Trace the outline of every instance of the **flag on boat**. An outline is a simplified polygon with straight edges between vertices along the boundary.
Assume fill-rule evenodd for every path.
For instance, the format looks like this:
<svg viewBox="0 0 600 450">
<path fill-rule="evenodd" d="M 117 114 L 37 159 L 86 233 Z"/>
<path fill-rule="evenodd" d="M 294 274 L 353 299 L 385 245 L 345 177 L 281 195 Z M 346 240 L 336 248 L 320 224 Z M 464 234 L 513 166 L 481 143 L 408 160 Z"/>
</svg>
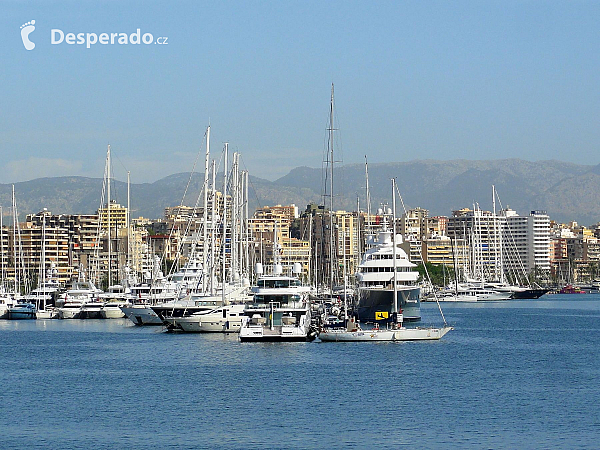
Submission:
<svg viewBox="0 0 600 450">
<path fill-rule="evenodd" d="M 375 320 L 381 320 L 388 319 L 388 312 L 386 311 L 378 312 L 380 311 L 376 312 L 375 313 Z"/>
</svg>

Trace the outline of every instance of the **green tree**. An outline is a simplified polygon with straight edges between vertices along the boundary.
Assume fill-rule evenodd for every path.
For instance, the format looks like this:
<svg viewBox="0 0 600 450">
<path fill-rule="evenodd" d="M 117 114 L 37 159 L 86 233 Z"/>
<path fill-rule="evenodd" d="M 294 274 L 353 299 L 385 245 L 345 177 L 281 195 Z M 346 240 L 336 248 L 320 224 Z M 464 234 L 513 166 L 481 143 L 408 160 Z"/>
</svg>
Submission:
<svg viewBox="0 0 600 450">
<path fill-rule="evenodd" d="M 426 268 L 430 278 L 433 285 L 438 286 L 444 286 L 449 284 L 453 282 L 455 277 L 454 273 L 454 269 L 452 267 L 448 267 L 442 264 L 433 264 L 428 262 L 424 266 L 422 263 L 418 264 L 416 269 L 419 273 L 419 281 L 427 280 L 425 268 Z"/>
</svg>

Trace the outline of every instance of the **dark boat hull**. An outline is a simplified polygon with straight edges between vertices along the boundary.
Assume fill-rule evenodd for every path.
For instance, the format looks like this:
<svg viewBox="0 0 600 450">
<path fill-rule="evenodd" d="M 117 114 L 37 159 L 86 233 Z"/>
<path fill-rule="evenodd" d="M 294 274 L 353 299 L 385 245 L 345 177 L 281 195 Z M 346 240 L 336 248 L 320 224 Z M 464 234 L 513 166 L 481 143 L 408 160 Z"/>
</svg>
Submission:
<svg viewBox="0 0 600 450">
<path fill-rule="evenodd" d="M 212 307 L 208 307 L 204 306 L 203 307 L 193 306 L 186 307 L 178 306 L 175 307 L 171 306 L 151 306 L 152 311 L 161 319 L 161 321 L 168 317 L 172 317 L 177 318 L 186 316 L 191 315 L 198 312 L 204 312 L 213 309 Z"/>
<path fill-rule="evenodd" d="M 357 307 L 358 317 L 361 322 L 378 322 L 383 323 L 391 321 L 394 304 L 393 297 L 394 291 L 385 289 L 361 289 L 359 293 L 358 305 Z M 401 289 L 397 291 L 399 306 L 403 312 L 403 320 L 408 322 L 421 320 L 420 307 L 420 287 L 413 287 L 409 289 Z M 388 319 L 376 320 L 376 313 L 387 312 Z"/>
<path fill-rule="evenodd" d="M 536 299 L 547 293 L 550 289 L 527 289 L 527 290 L 519 292 L 514 292 L 512 298 L 515 299 Z"/>
</svg>

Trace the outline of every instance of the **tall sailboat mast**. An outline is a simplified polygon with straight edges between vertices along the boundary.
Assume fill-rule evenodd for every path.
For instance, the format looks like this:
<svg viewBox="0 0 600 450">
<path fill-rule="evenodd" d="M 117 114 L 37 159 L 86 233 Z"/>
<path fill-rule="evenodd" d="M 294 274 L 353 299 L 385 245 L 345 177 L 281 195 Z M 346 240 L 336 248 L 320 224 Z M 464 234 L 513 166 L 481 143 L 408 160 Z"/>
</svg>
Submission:
<svg viewBox="0 0 600 450">
<path fill-rule="evenodd" d="M 19 287 L 20 283 L 19 276 L 19 268 L 17 256 L 18 255 L 17 246 L 17 228 L 18 222 L 16 208 L 15 194 L 14 183 L 12 186 L 12 204 L 13 226 L 13 249 L 14 267 L 15 293 L 19 293 Z"/>
<path fill-rule="evenodd" d="M 215 219 L 216 197 L 216 162 L 213 158 L 212 165 L 212 178 L 211 201 L 211 255 L 210 262 L 211 260 L 210 269 L 210 291 L 211 295 L 214 295 L 214 283 L 215 261 Z"/>
<path fill-rule="evenodd" d="M 111 284 L 111 272 L 112 268 L 111 261 L 112 257 L 111 250 L 111 188 L 111 167 L 110 154 L 111 150 L 110 145 L 108 145 L 107 154 L 107 230 L 108 252 L 108 269 L 107 288 L 110 288 Z"/>
<path fill-rule="evenodd" d="M 395 178 L 392 178 L 392 232 L 393 240 L 392 238 L 393 246 L 392 258 L 393 260 L 392 265 L 394 297 L 393 312 L 398 315 L 399 311 L 398 304 L 397 275 L 396 268 L 397 263 L 396 260 L 396 251 L 397 253 L 396 244 L 396 203 L 395 190 L 396 192 Z"/>
<path fill-rule="evenodd" d="M 367 216 L 369 223 L 371 220 L 371 205 L 370 192 L 369 183 L 368 166 L 368 162 L 366 154 L 365 157 L 365 167 L 366 189 L 366 200 Z M 365 225 L 365 231 L 368 235 L 368 228 L 366 224 Z"/>
<path fill-rule="evenodd" d="M 40 279 L 38 282 L 38 286 L 45 286 L 46 273 L 45 270 L 45 259 L 46 237 L 46 212 L 44 209 L 43 213 L 42 228 L 41 238 L 42 242 L 41 243 L 41 250 L 40 273 Z"/>
<path fill-rule="evenodd" d="M 330 212 L 329 217 L 330 239 L 329 253 L 330 267 L 330 293 L 333 293 L 334 283 L 334 243 L 333 216 L 334 212 L 333 189 L 334 161 L 334 86 L 332 82 L 331 90 L 330 109 L 330 122 L 328 131 L 329 133 L 329 154 L 328 158 L 330 162 Z"/>
<path fill-rule="evenodd" d="M 225 302 L 226 271 L 226 240 L 227 218 L 227 205 L 226 198 L 228 178 L 227 171 L 228 143 L 225 143 L 224 150 L 224 155 L 223 159 L 224 163 L 223 196 L 223 216 L 222 223 L 223 227 L 222 232 L 222 298 L 224 304 Z"/>
<path fill-rule="evenodd" d="M 245 170 L 244 173 L 244 218 L 245 240 L 245 250 L 244 248 L 246 277 L 251 278 L 250 275 L 251 270 L 249 250 L 250 232 L 248 224 L 249 218 L 249 197 L 248 193 L 249 187 L 249 171 Z"/>
<path fill-rule="evenodd" d="M 207 269 L 208 257 L 208 194 L 209 169 L 210 149 L 210 125 L 208 125 L 206 132 L 206 148 L 205 163 L 203 192 L 203 242 L 202 265 L 202 291 L 206 293 L 207 287 L 207 279 L 208 273 Z"/>
<path fill-rule="evenodd" d="M 130 171 L 127 171 L 127 209 L 126 216 L 127 238 L 127 249 L 126 264 L 129 269 L 131 268 L 131 263 L 130 259 L 131 251 L 131 235 L 130 214 L 131 210 L 130 197 Z"/>
</svg>

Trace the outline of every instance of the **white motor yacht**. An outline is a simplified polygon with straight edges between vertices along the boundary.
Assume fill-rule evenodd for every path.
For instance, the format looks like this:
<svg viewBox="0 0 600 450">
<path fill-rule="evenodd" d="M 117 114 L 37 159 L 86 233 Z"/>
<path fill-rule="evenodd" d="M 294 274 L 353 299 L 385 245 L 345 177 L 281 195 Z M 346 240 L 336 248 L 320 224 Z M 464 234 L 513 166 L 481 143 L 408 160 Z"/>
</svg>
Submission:
<svg viewBox="0 0 600 450">
<path fill-rule="evenodd" d="M 99 295 L 102 291 L 95 287 L 94 284 L 89 281 L 78 281 L 73 283 L 71 287 L 65 292 L 64 297 L 57 300 L 59 318 L 64 319 L 71 319 L 80 318 L 82 306 L 87 303 L 97 300 Z"/>
<path fill-rule="evenodd" d="M 185 332 L 193 332 L 197 333 L 208 332 L 222 332 L 226 333 L 233 332 L 239 332 L 244 314 L 245 304 L 232 304 L 222 306 L 213 310 L 202 312 L 197 312 L 188 316 L 176 318 L 175 317 L 165 318 L 166 322 L 170 323 L 172 327 L 177 328 Z"/>
<path fill-rule="evenodd" d="M 296 276 L 281 276 L 281 266 L 275 265 L 274 275 L 260 276 L 256 286 L 251 289 L 254 293 L 252 302 L 245 307 L 239 337 L 242 342 L 289 341 L 309 341 L 314 339 L 316 335 L 311 328 L 311 310 L 309 300 L 310 289 L 302 284 Z M 298 264 L 294 264 L 294 273 L 300 273 L 301 269 Z M 261 273 L 262 269 L 256 272 Z"/>
</svg>

